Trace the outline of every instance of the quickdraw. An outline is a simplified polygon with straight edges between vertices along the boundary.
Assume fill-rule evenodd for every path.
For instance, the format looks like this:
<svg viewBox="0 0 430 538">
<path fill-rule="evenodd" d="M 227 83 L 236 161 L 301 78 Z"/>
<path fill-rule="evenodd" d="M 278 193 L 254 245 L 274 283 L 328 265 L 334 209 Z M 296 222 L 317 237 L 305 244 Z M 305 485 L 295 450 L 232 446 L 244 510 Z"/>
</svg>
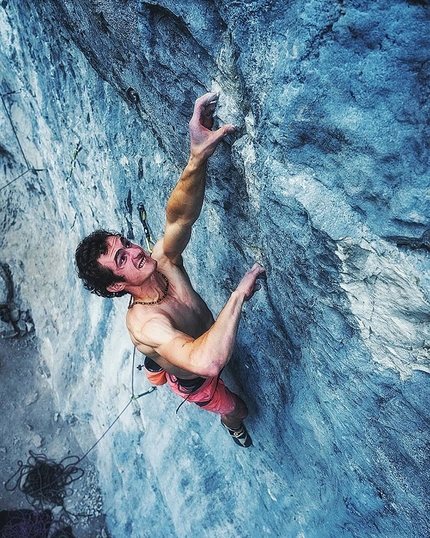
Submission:
<svg viewBox="0 0 430 538">
<path fill-rule="evenodd" d="M 146 217 L 146 211 L 143 202 L 139 202 L 138 207 L 138 211 L 140 220 L 144 230 L 147 249 L 150 254 L 152 253 L 152 247 L 155 243 L 151 236 L 147 222 Z"/>
<path fill-rule="evenodd" d="M 75 148 L 72 158 L 69 171 L 67 177 L 66 176 L 66 181 L 67 181 L 71 178 L 76 162 L 77 157 L 82 148 L 80 142 L 78 142 Z"/>
</svg>

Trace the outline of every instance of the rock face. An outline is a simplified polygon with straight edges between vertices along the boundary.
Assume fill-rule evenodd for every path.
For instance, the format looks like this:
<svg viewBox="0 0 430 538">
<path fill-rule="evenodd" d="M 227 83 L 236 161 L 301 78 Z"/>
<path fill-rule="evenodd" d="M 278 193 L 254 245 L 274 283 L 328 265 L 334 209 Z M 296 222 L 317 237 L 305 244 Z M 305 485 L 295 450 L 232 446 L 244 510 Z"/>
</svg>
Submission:
<svg viewBox="0 0 430 538">
<path fill-rule="evenodd" d="M 188 156 L 187 126 L 195 97 L 211 89 L 220 92 L 218 120 L 238 126 L 211 160 L 205 205 L 184 260 L 194 283 L 216 315 L 245 271 L 256 259 L 267 267 L 268 285 L 246 305 L 234 357 L 223 375 L 250 405 L 248 425 L 256 446 L 246 451 L 235 446 L 221 429 L 217 417 L 185 404 L 176 415 L 177 398 L 164 387 L 135 401 L 89 456 L 99 470 L 109 531 L 114 538 L 267 536 L 319 538 L 344 537 L 422 537 L 429 534 L 429 441 L 428 426 L 430 357 L 429 304 L 429 177 L 430 9 L 427 1 L 234 1 L 45 0 L 41 2 L 5 0 L 0 10 L 2 87 L 0 155 L 3 174 L 0 186 L 2 213 L 1 263 L 8 264 L 13 277 L 17 307 L 31 316 L 63 418 L 73 424 L 84 453 L 106 430 L 134 395 L 150 387 L 135 367 L 143 358 L 134 354 L 124 324 L 127 299 L 111 301 L 89 296 L 76 277 L 72 259 L 79 239 L 99 226 L 118 230 L 145 244 L 136 208 L 144 200 L 154 238 L 163 234 L 164 204 Z M 81 434 L 91 426 L 95 439 Z"/>
</svg>

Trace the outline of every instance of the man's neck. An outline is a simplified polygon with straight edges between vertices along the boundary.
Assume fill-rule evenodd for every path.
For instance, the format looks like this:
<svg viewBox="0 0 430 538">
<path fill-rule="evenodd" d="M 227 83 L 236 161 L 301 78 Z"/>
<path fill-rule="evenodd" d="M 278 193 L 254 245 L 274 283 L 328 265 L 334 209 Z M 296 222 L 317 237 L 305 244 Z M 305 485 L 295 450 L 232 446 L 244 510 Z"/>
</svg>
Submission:
<svg viewBox="0 0 430 538">
<path fill-rule="evenodd" d="M 167 296 L 169 287 L 169 281 L 165 275 L 157 270 L 155 270 L 153 274 L 149 276 L 147 280 L 140 286 L 135 289 L 130 289 L 131 300 L 130 307 L 134 304 L 146 304 L 148 305 L 161 303 Z"/>
</svg>

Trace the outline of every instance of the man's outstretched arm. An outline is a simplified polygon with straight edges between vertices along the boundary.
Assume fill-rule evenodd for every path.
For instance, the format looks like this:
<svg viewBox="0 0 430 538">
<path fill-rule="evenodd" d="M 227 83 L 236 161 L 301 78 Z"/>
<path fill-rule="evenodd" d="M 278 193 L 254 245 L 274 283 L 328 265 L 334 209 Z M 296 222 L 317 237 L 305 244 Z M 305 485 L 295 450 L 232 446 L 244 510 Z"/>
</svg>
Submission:
<svg viewBox="0 0 430 538">
<path fill-rule="evenodd" d="M 260 278 L 265 279 L 265 269 L 257 262 L 251 269 L 247 271 L 237 288 L 232 294 L 216 320 L 209 330 L 196 339 L 175 329 L 167 317 L 155 316 L 144 324 L 141 335 L 137 335 L 150 346 L 162 357 L 172 364 L 180 368 L 204 377 L 212 377 L 217 376 L 230 359 L 233 351 L 244 302 L 252 298 L 255 292 L 260 289 L 260 284 L 256 281 Z"/>
<path fill-rule="evenodd" d="M 163 242 L 163 251 L 172 263 L 180 263 L 182 253 L 190 239 L 192 226 L 200 215 L 204 197 L 205 190 L 207 161 L 213 153 L 221 140 L 229 133 L 234 132 L 234 127 L 228 124 L 215 131 L 211 130 L 213 123 L 213 115 L 217 101 L 217 93 L 207 93 L 196 100 L 193 115 L 189 123 L 190 139 L 190 158 L 177 184 L 171 194 L 166 207 L 166 224 Z"/>
</svg>

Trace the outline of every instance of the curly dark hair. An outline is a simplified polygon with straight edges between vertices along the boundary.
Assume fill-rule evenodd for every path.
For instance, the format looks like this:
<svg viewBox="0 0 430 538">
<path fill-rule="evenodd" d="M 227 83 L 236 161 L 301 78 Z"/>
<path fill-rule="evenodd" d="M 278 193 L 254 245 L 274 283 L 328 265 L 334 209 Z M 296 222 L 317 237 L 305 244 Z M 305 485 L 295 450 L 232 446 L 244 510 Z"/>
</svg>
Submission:
<svg viewBox="0 0 430 538">
<path fill-rule="evenodd" d="M 75 257 L 78 275 L 83 281 L 85 288 L 98 296 L 110 298 L 123 296 L 127 293 L 126 291 L 114 292 L 109 292 L 106 288 L 116 282 L 120 282 L 126 280 L 122 277 L 114 274 L 112 270 L 102 266 L 97 260 L 102 254 L 106 254 L 108 249 L 107 238 L 113 236 L 121 237 L 119 233 L 100 229 L 95 231 L 83 239 L 79 244 L 76 250 Z"/>
</svg>

